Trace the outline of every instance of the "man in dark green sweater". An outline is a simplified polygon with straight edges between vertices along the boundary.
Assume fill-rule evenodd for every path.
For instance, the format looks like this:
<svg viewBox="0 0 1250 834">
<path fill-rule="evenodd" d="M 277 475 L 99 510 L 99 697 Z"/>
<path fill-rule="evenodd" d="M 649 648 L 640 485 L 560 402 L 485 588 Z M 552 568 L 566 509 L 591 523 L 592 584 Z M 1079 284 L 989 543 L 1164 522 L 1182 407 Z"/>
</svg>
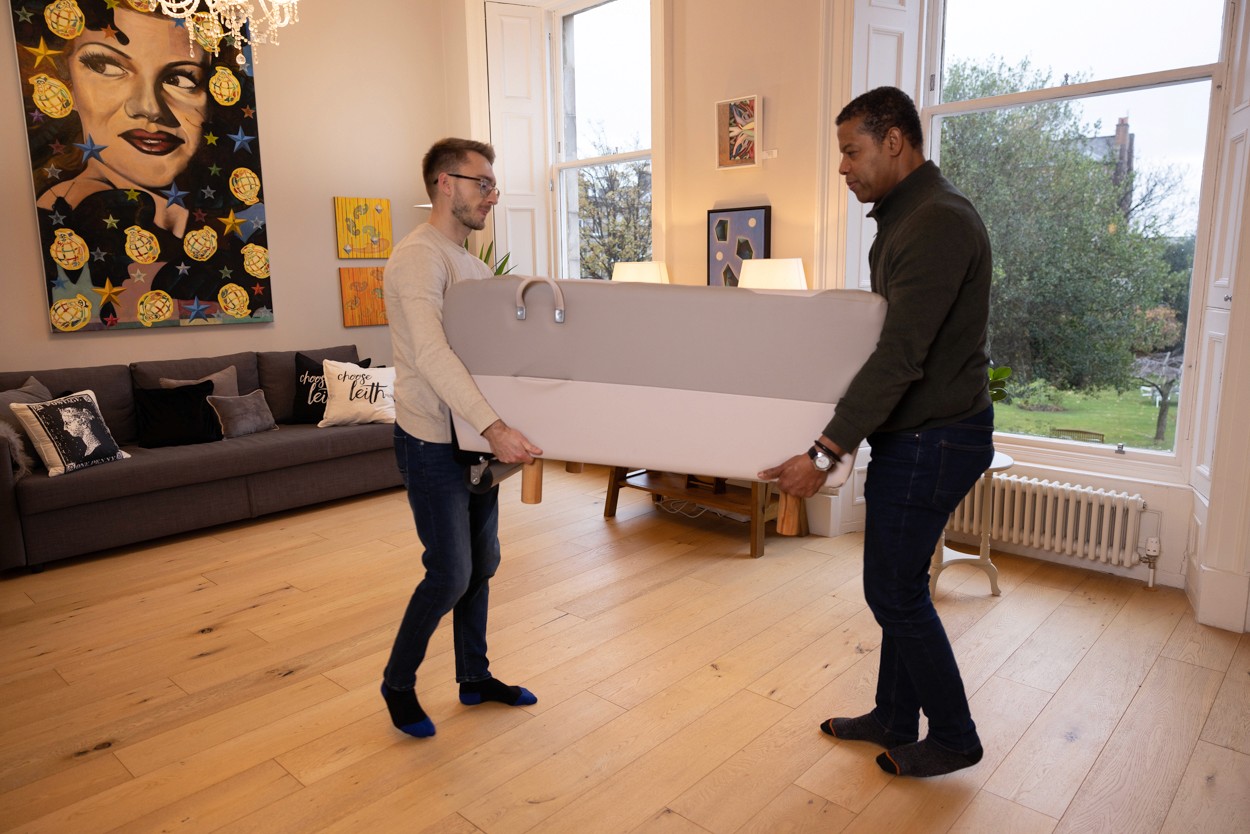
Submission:
<svg viewBox="0 0 1250 834">
<path fill-rule="evenodd" d="M 975 764 L 983 754 L 954 654 L 929 594 L 929 561 L 949 515 L 993 460 L 993 413 L 988 388 L 986 341 L 992 257 L 986 230 L 974 206 L 924 157 L 922 125 L 913 102 L 900 90 L 883 86 L 855 98 L 836 119 L 843 177 L 860 202 L 871 204 L 878 231 L 869 253 L 872 290 L 884 296 L 889 306 L 879 342 L 811 449 L 759 474 L 762 480 L 777 480 L 780 491 L 805 498 L 817 492 L 835 462 L 866 439 L 871 448 L 865 491 L 864 585 L 866 601 L 883 630 L 875 709 L 857 718 L 828 718 L 821 730 L 840 739 L 873 742 L 887 749 L 876 760 L 889 774 L 935 776 Z M 920 710 L 929 718 L 928 737 L 918 740 Z"/>
</svg>

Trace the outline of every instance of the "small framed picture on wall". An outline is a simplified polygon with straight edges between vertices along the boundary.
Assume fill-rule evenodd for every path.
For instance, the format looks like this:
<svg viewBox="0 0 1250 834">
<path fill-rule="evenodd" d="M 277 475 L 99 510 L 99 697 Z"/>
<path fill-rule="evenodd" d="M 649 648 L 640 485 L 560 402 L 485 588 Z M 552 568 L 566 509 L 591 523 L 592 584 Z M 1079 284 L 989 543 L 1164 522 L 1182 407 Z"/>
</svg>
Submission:
<svg viewBox="0 0 1250 834">
<path fill-rule="evenodd" d="M 760 138 L 761 114 L 761 98 L 754 95 L 717 102 L 715 106 L 716 116 L 717 169 L 732 169 L 759 165 L 758 151 Z"/>
</svg>

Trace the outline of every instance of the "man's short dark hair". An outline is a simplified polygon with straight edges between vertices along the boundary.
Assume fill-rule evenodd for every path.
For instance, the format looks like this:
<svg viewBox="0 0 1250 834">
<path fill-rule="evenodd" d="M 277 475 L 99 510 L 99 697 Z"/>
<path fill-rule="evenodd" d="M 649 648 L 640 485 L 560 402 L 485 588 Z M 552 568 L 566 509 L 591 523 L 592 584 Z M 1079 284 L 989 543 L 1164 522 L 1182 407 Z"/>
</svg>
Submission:
<svg viewBox="0 0 1250 834">
<path fill-rule="evenodd" d="M 857 97 L 844 107 L 835 120 L 835 125 L 841 125 L 848 120 L 862 118 L 862 131 L 870 135 L 876 144 L 881 144 L 890 129 L 897 127 L 910 145 L 917 149 L 923 149 L 923 130 L 918 112 L 912 99 L 904 92 L 894 87 L 882 86 L 871 90 Z"/>
<path fill-rule="evenodd" d="M 475 152 L 485 157 L 488 162 L 493 164 L 496 153 L 490 144 L 474 140 L 458 138 L 444 138 L 435 143 L 427 152 L 423 159 L 422 166 L 423 181 L 432 200 L 435 194 L 439 175 L 444 172 L 455 172 L 453 169 L 467 162 L 469 152 Z"/>
</svg>

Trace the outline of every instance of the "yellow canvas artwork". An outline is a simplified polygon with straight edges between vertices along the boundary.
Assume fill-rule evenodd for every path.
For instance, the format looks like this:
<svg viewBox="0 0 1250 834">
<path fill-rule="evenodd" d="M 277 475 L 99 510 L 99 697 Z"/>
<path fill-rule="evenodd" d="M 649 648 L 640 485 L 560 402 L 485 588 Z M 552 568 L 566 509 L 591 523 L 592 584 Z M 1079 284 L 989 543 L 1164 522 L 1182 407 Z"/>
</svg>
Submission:
<svg viewBox="0 0 1250 834">
<path fill-rule="evenodd" d="M 339 269 L 342 299 L 343 321 L 345 327 L 376 325 L 384 325 L 388 324 L 383 293 L 383 266 L 369 266 L 367 267 L 343 267 Z"/>
<path fill-rule="evenodd" d="M 391 255 L 392 241 L 391 211 L 389 198 L 333 197 L 338 253 L 338 258 L 387 258 Z"/>
</svg>

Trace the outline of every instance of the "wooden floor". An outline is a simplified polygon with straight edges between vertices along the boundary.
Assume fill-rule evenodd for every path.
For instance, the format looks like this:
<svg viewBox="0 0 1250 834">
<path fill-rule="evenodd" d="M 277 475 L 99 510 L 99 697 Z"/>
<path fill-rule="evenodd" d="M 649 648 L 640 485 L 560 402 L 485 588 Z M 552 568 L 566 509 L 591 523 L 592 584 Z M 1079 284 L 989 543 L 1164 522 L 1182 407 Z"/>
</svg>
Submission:
<svg viewBox="0 0 1250 834">
<path fill-rule="evenodd" d="M 763 558 L 749 559 L 746 524 L 708 515 L 693 519 L 666 514 L 639 491 L 624 490 L 616 519 L 601 518 L 607 471 L 593 466 L 576 476 L 549 464 L 542 504 L 521 505 L 518 477 L 503 484 L 503 565 L 492 586 L 491 654 L 496 675 L 534 690 L 540 701 L 530 708 L 459 705 L 447 624 L 435 635 L 418 690 L 439 731 L 433 739 L 414 740 L 392 729 L 377 690 L 392 634 L 421 568 L 405 497 L 398 490 L 58 565 L 40 574 L 0 577 L 0 829 L 26 831 L 430 832 L 506 834 L 525 832 L 1105 832 L 1250 832 L 1250 638 L 1195 625 L 1183 594 L 1064 565 L 997 555 L 1003 596 L 990 597 L 985 574 L 960 565 L 942 573 L 938 605 L 957 652 L 987 754 L 975 768 L 931 780 L 888 777 L 873 762 L 878 749 L 820 734 L 820 720 L 870 708 L 880 636 L 859 587 L 862 537 L 786 539 L 770 534 Z"/>
</svg>

